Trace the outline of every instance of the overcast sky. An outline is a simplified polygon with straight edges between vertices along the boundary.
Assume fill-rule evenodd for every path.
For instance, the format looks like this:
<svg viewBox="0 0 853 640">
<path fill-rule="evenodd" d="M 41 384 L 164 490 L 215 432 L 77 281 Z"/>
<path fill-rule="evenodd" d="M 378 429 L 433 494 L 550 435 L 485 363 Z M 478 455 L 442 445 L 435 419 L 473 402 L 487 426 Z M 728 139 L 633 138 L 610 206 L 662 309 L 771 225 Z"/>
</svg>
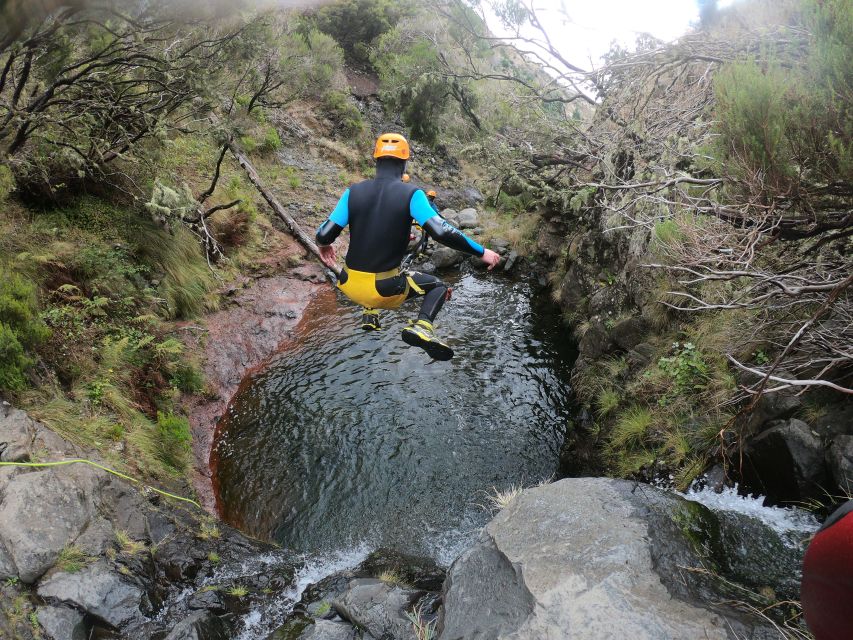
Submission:
<svg viewBox="0 0 853 640">
<path fill-rule="evenodd" d="M 600 56 L 609 50 L 611 41 L 617 40 L 624 46 L 631 48 L 640 33 L 649 33 L 665 41 L 673 40 L 688 31 L 699 19 L 697 0 L 533 0 L 536 11 L 549 34 L 568 60 L 584 68 L 590 68 L 590 57 L 594 65 L 598 66 Z M 732 4 L 733 0 L 721 0 L 718 4 L 721 8 Z M 501 32 L 496 18 L 491 27 L 495 32 Z"/>
</svg>

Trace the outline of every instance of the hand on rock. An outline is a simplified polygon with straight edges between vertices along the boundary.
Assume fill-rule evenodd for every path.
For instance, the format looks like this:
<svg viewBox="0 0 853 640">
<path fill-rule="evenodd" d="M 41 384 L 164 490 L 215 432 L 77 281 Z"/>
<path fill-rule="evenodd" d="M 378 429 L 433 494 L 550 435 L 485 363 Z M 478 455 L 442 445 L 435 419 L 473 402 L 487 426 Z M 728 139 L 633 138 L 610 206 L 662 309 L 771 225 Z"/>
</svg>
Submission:
<svg viewBox="0 0 853 640">
<path fill-rule="evenodd" d="M 500 255 L 493 251 L 489 249 L 485 249 L 481 260 L 488 265 L 488 270 L 493 270 L 499 263 L 501 259 Z"/>
</svg>

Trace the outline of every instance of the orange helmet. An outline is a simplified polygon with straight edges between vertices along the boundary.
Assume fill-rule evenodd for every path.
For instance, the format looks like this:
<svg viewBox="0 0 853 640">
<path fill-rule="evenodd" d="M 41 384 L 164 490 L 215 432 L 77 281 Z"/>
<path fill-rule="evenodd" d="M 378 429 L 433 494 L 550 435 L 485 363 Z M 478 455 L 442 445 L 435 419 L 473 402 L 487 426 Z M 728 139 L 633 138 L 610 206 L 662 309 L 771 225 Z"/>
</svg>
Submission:
<svg viewBox="0 0 853 640">
<path fill-rule="evenodd" d="M 426 192 L 427 197 L 430 198 L 435 198 L 437 194 L 435 190 L 430 190 Z"/>
<path fill-rule="evenodd" d="M 403 173 L 401 178 L 402 182 L 407 183 L 411 180 L 410 175 L 407 173 Z"/>
<path fill-rule="evenodd" d="M 402 135 L 394 133 L 386 133 L 379 136 L 377 139 L 373 156 L 376 159 L 386 157 L 391 157 L 403 160 L 408 160 L 410 156 L 410 150 L 408 142 Z"/>
</svg>

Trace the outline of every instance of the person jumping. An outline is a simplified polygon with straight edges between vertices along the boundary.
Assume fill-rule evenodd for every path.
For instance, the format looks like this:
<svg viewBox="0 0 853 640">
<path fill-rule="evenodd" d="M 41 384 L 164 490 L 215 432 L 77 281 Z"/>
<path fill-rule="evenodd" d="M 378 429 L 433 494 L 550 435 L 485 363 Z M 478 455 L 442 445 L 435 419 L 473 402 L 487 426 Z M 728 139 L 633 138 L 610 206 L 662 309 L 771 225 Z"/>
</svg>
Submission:
<svg viewBox="0 0 853 640">
<path fill-rule="evenodd" d="M 375 178 L 355 184 L 345 191 L 330 216 L 317 230 L 316 239 L 324 263 L 333 268 L 336 255 L 332 245 L 346 225 L 350 226 L 350 242 L 337 287 L 349 298 L 364 307 L 361 328 L 368 330 L 380 330 L 379 309 L 396 309 L 406 300 L 416 297 L 423 297 L 418 318 L 402 331 L 402 339 L 408 345 L 420 347 L 434 360 L 450 360 L 453 356 L 452 348 L 435 336 L 433 322 L 448 296 L 449 290 L 446 284 L 434 276 L 414 271 L 401 271 L 400 266 L 409 243 L 411 219 L 415 220 L 429 236 L 446 246 L 480 258 L 491 270 L 500 262 L 499 255 L 468 238 L 435 212 L 423 190 L 402 181 L 410 150 L 407 140 L 401 134 L 387 133 L 377 139 L 373 156 L 376 161 Z"/>
</svg>

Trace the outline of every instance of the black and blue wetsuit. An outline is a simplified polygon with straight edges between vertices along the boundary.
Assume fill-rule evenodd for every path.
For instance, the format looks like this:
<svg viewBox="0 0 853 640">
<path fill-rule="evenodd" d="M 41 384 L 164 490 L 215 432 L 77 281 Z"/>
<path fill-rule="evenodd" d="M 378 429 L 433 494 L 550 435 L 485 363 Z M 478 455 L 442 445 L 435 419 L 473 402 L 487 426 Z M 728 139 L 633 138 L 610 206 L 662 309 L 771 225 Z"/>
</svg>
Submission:
<svg viewBox="0 0 853 640">
<path fill-rule="evenodd" d="M 411 222 L 413 218 L 428 235 L 444 245 L 482 258 L 485 248 L 467 237 L 436 213 L 424 192 L 413 185 L 401 182 L 403 163 L 393 159 L 380 159 L 377 163 L 376 178 L 353 185 L 343 194 L 329 218 L 317 231 L 317 242 L 321 245 L 331 245 L 346 225 L 350 227 L 350 243 L 338 287 L 351 299 L 368 308 L 395 308 L 411 297 L 424 296 L 419 318 L 432 321 L 443 305 L 448 289 L 442 281 L 434 276 L 417 272 L 400 273 L 399 268 L 408 247 Z"/>
</svg>

